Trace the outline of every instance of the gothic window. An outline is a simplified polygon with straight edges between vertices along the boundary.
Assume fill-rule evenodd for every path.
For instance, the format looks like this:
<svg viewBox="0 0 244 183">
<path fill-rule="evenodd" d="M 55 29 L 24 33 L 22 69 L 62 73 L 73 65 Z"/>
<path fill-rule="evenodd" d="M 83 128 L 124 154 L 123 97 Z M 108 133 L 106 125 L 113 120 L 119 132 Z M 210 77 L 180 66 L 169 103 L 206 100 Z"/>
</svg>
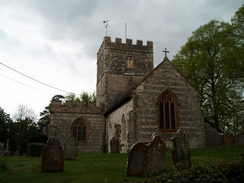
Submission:
<svg viewBox="0 0 244 183">
<path fill-rule="evenodd" d="M 88 137 L 87 136 L 87 130 L 88 130 L 85 120 L 83 118 L 80 118 L 76 119 L 73 123 L 71 127 L 71 132 L 74 137 L 75 137 L 76 141 L 82 143 L 87 142 Z"/>
<path fill-rule="evenodd" d="M 179 122 L 178 121 L 178 103 L 175 94 L 169 90 L 165 90 L 159 97 L 158 103 L 159 119 L 159 130 L 163 132 L 173 132 L 177 131 Z"/>
</svg>

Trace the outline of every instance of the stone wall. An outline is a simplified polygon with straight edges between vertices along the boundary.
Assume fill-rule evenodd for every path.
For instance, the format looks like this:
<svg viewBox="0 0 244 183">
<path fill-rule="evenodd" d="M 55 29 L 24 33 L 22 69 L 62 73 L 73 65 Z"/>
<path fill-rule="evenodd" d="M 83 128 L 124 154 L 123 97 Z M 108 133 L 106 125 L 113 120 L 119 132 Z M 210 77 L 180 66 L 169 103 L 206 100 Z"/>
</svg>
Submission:
<svg viewBox="0 0 244 183">
<path fill-rule="evenodd" d="M 128 152 L 129 148 L 132 144 L 130 142 L 130 133 L 132 130 L 133 126 L 132 125 L 133 121 L 131 121 L 131 114 L 133 111 L 133 101 L 132 99 L 116 110 L 111 113 L 106 119 L 107 139 L 108 144 L 109 143 L 112 138 L 113 137 L 117 135 L 116 133 L 116 129 L 115 125 L 119 125 L 121 130 L 121 134 L 120 132 L 119 137 L 121 148 L 121 152 L 126 153 Z M 108 149 L 108 152 L 110 152 L 110 146 L 108 145 Z"/>
<path fill-rule="evenodd" d="M 110 37 L 105 37 L 101 46 L 97 54 L 97 89 L 96 87 L 97 95 L 97 106 L 100 103 L 105 103 L 105 108 L 107 108 L 122 94 L 130 88 L 149 73 L 153 68 L 153 42 L 147 42 L 147 45 L 143 45 L 142 41 L 137 41 L 136 44 L 132 44 L 132 39 L 126 39 L 126 43 L 122 43 L 120 38 L 116 38 L 114 43 L 112 42 Z"/>
<path fill-rule="evenodd" d="M 104 128 L 104 118 L 102 114 L 102 109 L 97 107 L 92 103 L 86 106 L 79 102 L 76 106 L 69 102 L 64 104 L 60 101 L 52 101 L 50 107 L 51 114 L 51 118 L 49 128 L 48 136 L 54 136 L 58 138 L 62 144 L 64 143 L 66 138 L 72 134 L 71 130 L 70 128 L 72 124 L 77 118 L 81 118 L 85 119 L 88 128 L 87 129 L 88 137 L 87 142 L 78 143 L 78 152 L 101 152 L 102 148 Z"/>
<path fill-rule="evenodd" d="M 161 133 L 158 126 L 159 122 L 158 107 L 158 97 L 163 91 L 167 89 L 171 91 L 176 95 L 178 102 L 179 119 L 180 121 L 179 128 L 180 128 L 189 135 L 190 145 L 191 148 L 203 147 L 205 144 L 205 136 L 203 123 L 203 119 L 201 115 L 200 104 L 200 97 L 198 93 L 175 68 L 170 61 L 166 60 L 161 63 L 132 93 L 134 101 L 134 107 L 136 115 L 135 120 L 135 131 L 133 132 L 136 140 L 139 141 L 145 141 L 151 138 L 152 133 L 157 132 L 163 139 L 169 140 L 175 133 Z"/>
</svg>

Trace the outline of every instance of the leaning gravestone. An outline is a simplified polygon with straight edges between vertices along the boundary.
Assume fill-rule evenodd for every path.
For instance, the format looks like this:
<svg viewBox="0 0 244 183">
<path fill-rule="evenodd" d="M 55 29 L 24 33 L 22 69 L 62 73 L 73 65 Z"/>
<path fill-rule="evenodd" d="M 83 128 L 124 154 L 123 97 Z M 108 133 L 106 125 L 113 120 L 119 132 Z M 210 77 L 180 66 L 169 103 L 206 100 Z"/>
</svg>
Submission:
<svg viewBox="0 0 244 183">
<path fill-rule="evenodd" d="M 5 152 L 4 148 L 4 144 L 2 143 L 0 143 L 0 156 L 1 158 L 4 154 L 4 150 Z"/>
<path fill-rule="evenodd" d="M 56 172 L 63 171 L 64 169 L 64 153 L 61 145 L 58 139 L 54 137 L 53 137 L 48 140 L 46 145 L 42 151 L 41 160 L 41 171 L 44 172 Z"/>
<path fill-rule="evenodd" d="M 160 138 L 162 137 L 157 136 L 153 136 L 153 140 L 147 145 L 147 155 L 146 160 L 147 164 L 146 166 L 147 174 L 151 175 L 156 174 L 160 174 L 165 168 L 165 151 L 166 147 L 164 141 Z"/>
<path fill-rule="evenodd" d="M 111 153 L 120 153 L 120 142 L 118 137 L 112 137 L 112 139 L 110 141 L 110 149 Z"/>
<path fill-rule="evenodd" d="M 185 133 L 184 133 L 180 128 L 172 138 L 173 144 L 172 156 L 174 164 L 175 165 L 177 165 L 179 163 L 185 168 L 190 168 L 191 166 L 190 154 L 189 147 L 189 139 L 187 134 Z"/>
<path fill-rule="evenodd" d="M 64 156 L 65 160 L 75 160 L 75 157 L 78 151 L 77 148 L 75 138 L 72 136 L 70 136 L 66 138 L 64 145 Z"/>
<path fill-rule="evenodd" d="M 138 142 L 132 146 L 130 150 L 128 159 L 127 164 L 127 170 L 126 175 L 129 176 L 141 176 L 145 174 L 146 155 L 146 147 L 144 143 L 140 142 Z"/>
</svg>

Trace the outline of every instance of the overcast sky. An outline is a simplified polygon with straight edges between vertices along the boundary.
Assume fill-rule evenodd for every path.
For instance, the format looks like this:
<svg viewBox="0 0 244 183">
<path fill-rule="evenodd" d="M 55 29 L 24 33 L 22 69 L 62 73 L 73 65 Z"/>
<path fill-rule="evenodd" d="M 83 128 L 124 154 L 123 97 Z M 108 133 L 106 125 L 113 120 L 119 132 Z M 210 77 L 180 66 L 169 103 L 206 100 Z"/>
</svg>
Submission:
<svg viewBox="0 0 244 183">
<path fill-rule="evenodd" d="M 162 49 L 167 48 L 170 52 L 168 56 L 171 60 L 173 57 L 186 42 L 191 33 L 201 25 L 205 24 L 214 19 L 221 21 L 230 21 L 230 19 L 238 9 L 243 4 L 243 0 L 85 0 L 0 0 L 0 106 L 4 111 L 12 116 L 16 113 L 18 105 L 25 105 L 29 108 L 33 109 L 37 116 L 49 104 L 52 97 L 57 94 L 65 95 L 66 93 L 49 87 L 34 81 L 26 77 L 27 76 L 51 86 L 62 90 L 79 94 L 83 91 L 94 92 L 96 87 L 96 54 L 106 33 L 103 23 L 104 20 L 109 20 L 108 34 L 114 42 L 115 37 L 120 37 L 125 43 L 125 23 L 127 23 L 127 38 L 131 38 L 134 44 L 138 40 L 143 40 L 144 44 L 148 41 L 153 41 L 154 45 L 154 66 L 157 66 L 163 59 Z M 15 71 L 20 72 L 26 76 L 20 74 Z"/>
</svg>

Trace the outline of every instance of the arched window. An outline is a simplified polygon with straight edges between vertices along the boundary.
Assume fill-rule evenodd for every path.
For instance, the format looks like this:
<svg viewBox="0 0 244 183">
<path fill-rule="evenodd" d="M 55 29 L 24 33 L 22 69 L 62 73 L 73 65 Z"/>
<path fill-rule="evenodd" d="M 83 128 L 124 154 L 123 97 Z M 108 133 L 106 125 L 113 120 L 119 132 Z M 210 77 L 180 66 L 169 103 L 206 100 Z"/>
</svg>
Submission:
<svg viewBox="0 0 244 183">
<path fill-rule="evenodd" d="M 178 104 L 177 99 L 174 93 L 169 90 L 165 90 L 159 97 L 158 101 L 159 121 L 159 130 L 163 132 L 173 132 L 177 131 L 179 123 L 178 112 Z"/>
<path fill-rule="evenodd" d="M 88 138 L 87 134 L 89 133 L 87 133 L 88 129 L 85 121 L 83 118 L 80 118 L 76 119 L 73 123 L 71 127 L 71 132 L 72 134 L 75 138 L 77 142 L 81 142 L 82 143 L 87 142 Z"/>
</svg>

